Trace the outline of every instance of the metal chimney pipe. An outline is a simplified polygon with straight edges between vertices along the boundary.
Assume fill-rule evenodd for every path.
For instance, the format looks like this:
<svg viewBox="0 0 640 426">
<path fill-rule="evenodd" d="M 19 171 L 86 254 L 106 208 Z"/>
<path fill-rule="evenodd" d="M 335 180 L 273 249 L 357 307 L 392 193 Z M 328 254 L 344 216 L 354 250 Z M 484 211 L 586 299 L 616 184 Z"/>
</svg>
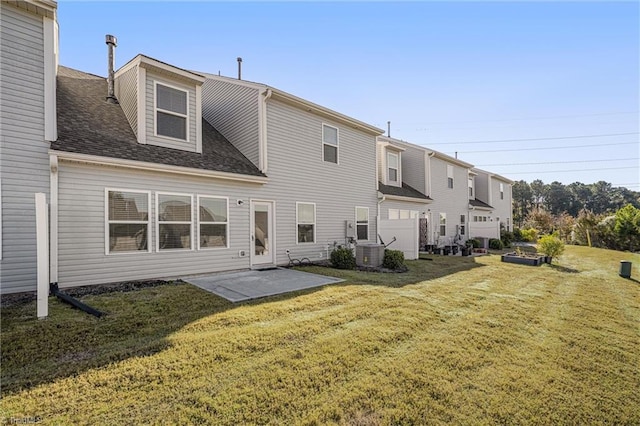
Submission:
<svg viewBox="0 0 640 426">
<path fill-rule="evenodd" d="M 117 39 L 115 36 L 106 34 L 105 41 L 108 47 L 108 92 L 107 101 L 111 103 L 118 103 L 117 99 L 115 95 L 114 82 L 115 51 L 115 47 L 117 46 Z"/>
<path fill-rule="evenodd" d="M 388 131 L 387 136 L 390 137 L 390 133 L 391 123 L 389 120 L 387 123 L 388 127 Z"/>
<path fill-rule="evenodd" d="M 243 79 L 241 77 L 242 62 L 242 58 L 241 57 L 237 57 L 238 67 L 238 80 L 239 80 Z"/>
</svg>

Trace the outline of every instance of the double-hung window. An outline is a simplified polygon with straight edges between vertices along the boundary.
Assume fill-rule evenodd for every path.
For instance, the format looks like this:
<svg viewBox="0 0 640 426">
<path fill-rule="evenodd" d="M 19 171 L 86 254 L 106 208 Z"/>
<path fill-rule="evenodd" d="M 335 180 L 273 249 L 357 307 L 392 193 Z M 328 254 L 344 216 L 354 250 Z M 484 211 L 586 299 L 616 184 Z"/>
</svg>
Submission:
<svg viewBox="0 0 640 426">
<path fill-rule="evenodd" d="M 465 222 L 466 224 L 466 215 L 462 214 L 460 216 L 460 235 L 465 235 L 466 229 Z"/>
<path fill-rule="evenodd" d="M 453 166 L 449 165 L 447 165 L 447 186 L 449 189 L 453 189 L 454 185 L 454 179 L 453 170 Z"/>
<path fill-rule="evenodd" d="M 193 199 L 192 195 L 182 194 L 156 193 L 156 200 L 157 228 L 157 247 L 158 251 L 171 250 L 190 250 L 193 248 L 192 227 L 192 203 Z"/>
<path fill-rule="evenodd" d="M 474 198 L 473 183 L 473 179 L 471 178 L 468 179 L 469 194 L 469 198 L 473 199 Z"/>
<path fill-rule="evenodd" d="M 446 236 L 446 222 L 447 218 L 446 217 L 446 213 L 440 213 L 439 216 L 439 232 L 440 236 Z"/>
<path fill-rule="evenodd" d="M 366 207 L 356 207 L 356 232 L 357 240 L 369 240 L 369 209 Z"/>
<path fill-rule="evenodd" d="M 398 184 L 399 180 L 399 156 L 397 153 L 389 152 L 387 154 L 388 183 L 394 184 Z"/>
<path fill-rule="evenodd" d="M 503 200 L 504 198 L 504 184 L 502 183 L 499 184 L 500 195 L 500 199 Z"/>
<path fill-rule="evenodd" d="M 228 199 L 220 197 L 198 196 L 198 249 L 221 248 L 229 248 L 228 229 Z"/>
<path fill-rule="evenodd" d="M 296 202 L 297 232 L 297 243 L 311 243 L 315 242 L 315 238 L 316 206 L 314 203 L 310 203 Z"/>
<path fill-rule="evenodd" d="M 339 136 L 338 129 L 329 125 L 323 124 L 322 127 L 323 153 L 323 159 L 325 162 L 338 163 L 338 148 Z"/>
<path fill-rule="evenodd" d="M 184 90 L 158 83 L 155 83 L 155 93 L 156 97 L 155 101 L 156 135 L 163 136 L 187 141 L 188 137 L 188 92 Z"/>
<path fill-rule="evenodd" d="M 132 252 L 139 251 L 150 251 L 149 237 L 150 233 L 149 209 L 150 205 L 150 192 L 145 191 L 105 189 L 106 207 L 106 253 Z"/>
</svg>

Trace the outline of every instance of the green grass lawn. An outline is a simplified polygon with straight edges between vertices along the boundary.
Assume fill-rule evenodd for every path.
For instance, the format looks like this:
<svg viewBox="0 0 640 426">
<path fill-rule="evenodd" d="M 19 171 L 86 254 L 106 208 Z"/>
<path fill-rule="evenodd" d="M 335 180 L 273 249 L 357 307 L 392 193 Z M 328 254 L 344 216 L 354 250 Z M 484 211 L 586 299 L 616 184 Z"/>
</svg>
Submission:
<svg viewBox="0 0 640 426">
<path fill-rule="evenodd" d="M 379 274 L 308 267 L 301 269 L 346 278 L 346 283 L 235 305 L 187 284 L 173 284 L 134 291 L 82 297 L 83 301 L 110 314 L 99 320 L 50 298 L 50 318 L 35 320 L 35 302 L 1 309 L 1 418 L 37 417 L 45 424 L 339 424 L 362 425 L 395 424 L 640 424 L 640 255 L 571 246 L 556 265 L 536 267 L 501 263 L 498 255 L 469 258 L 432 256 L 432 260 L 410 261 L 408 274 Z M 631 260 L 634 264 L 632 281 L 618 277 L 619 260 Z"/>
</svg>

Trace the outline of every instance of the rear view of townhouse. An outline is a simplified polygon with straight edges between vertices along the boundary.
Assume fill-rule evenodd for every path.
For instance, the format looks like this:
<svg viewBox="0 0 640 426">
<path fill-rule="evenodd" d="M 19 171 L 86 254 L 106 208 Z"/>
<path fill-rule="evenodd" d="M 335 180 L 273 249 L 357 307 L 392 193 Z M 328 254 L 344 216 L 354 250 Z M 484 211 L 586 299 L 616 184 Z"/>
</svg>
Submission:
<svg viewBox="0 0 640 426">
<path fill-rule="evenodd" d="M 383 130 L 264 84 L 188 70 L 139 54 L 105 78 L 58 65 L 56 3 L 50 0 L 0 1 L 1 168 L 0 173 L 0 292 L 7 293 L 35 290 L 37 280 L 36 229 L 34 194 L 45 193 L 49 208 L 48 280 L 66 287 L 285 265 L 293 259 L 325 260 L 335 245 L 376 243 L 380 232 L 378 218 L 389 220 L 413 218 L 429 243 L 438 238 L 473 235 L 471 202 L 466 182 L 473 177 L 478 196 L 490 209 L 481 214 L 494 215 L 499 199 L 500 220 L 510 220 L 510 181 L 428 149 L 381 136 Z M 117 39 L 107 36 L 108 49 L 116 49 Z M 448 188 L 450 174 L 455 184 Z M 419 224 L 429 225 L 428 233 Z"/>
</svg>

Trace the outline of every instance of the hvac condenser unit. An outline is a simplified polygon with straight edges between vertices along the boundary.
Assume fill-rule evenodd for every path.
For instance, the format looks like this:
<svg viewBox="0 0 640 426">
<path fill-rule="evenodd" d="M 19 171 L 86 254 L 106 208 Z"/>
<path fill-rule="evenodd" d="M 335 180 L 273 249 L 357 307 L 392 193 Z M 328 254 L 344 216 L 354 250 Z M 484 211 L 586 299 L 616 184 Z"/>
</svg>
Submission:
<svg viewBox="0 0 640 426">
<path fill-rule="evenodd" d="M 356 247 L 356 265 L 360 266 L 379 267 L 383 262 L 384 253 L 385 247 L 381 244 L 358 244 Z"/>
</svg>

